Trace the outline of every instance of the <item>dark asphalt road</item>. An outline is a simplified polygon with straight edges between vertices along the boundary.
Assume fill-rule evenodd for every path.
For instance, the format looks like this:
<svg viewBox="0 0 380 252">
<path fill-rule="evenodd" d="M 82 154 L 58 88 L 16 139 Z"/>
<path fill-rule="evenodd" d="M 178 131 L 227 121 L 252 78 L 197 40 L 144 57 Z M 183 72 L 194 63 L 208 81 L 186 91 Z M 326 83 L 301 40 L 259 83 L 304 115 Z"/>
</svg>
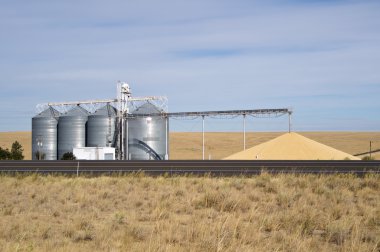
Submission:
<svg viewBox="0 0 380 252">
<path fill-rule="evenodd" d="M 30 172 L 31 173 L 52 173 L 75 174 L 103 174 L 120 173 L 143 172 L 149 175 L 161 175 L 166 173 L 175 175 L 184 174 L 195 174 L 199 175 L 208 174 L 218 176 L 245 175 L 250 175 L 259 174 L 263 171 L 270 173 L 284 173 L 305 174 L 309 173 L 320 174 L 349 173 L 360 175 L 368 173 L 380 173 L 380 161 L 300 161 L 296 160 L 290 161 L 217 161 L 209 160 L 205 161 L 191 160 L 172 160 L 170 161 L 0 161 L 0 172 L 10 174 Z"/>
</svg>

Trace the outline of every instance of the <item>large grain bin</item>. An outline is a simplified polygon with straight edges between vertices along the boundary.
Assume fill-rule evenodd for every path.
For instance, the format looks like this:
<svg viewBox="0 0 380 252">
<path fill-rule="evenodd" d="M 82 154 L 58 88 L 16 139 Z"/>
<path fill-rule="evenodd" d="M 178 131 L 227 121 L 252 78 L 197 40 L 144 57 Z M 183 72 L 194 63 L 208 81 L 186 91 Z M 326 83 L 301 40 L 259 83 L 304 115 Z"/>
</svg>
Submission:
<svg viewBox="0 0 380 252">
<path fill-rule="evenodd" d="M 57 130 L 58 118 L 60 114 L 58 111 L 51 107 L 40 113 L 32 118 L 32 160 L 57 160 Z"/>
<path fill-rule="evenodd" d="M 87 129 L 87 147 L 115 147 L 117 138 L 115 129 L 116 125 L 116 120 L 117 112 L 115 108 L 108 104 L 98 110 L 93 114 L 88 116 Z"/>
<path fill-rule="evenodd" d="M 145 117 L 129 118 L 127 120 L 128 127 L 124 127 L 126 131 L 125 135 L 128 140 L 128 146 L 126 149 L 128 159 L 133 160 L 154 160 L 165 159 L 166 155 L 168 155 L 167 151 L 169 147 L 168 144 L 168 122 L 166 118 L 161 116 L 143 116 Z M 154 105 L 150 103 L 145 103 L 134 111 L 131 113 L 134 115 L 145 115 L 162 113 L 163 111 L 158 108 Z"/>
<path fill-rule="evenodd" d="M 68 112 L 60 117 L 58 123 L 58 159 L 61 159 L 64 154 L 68 152 L 73 152 L 73 147 L 85 147 L 86 143 L 86 125 L 88 118 L 88 112 L 83 107 L 77 106 Z"/>
</svg>

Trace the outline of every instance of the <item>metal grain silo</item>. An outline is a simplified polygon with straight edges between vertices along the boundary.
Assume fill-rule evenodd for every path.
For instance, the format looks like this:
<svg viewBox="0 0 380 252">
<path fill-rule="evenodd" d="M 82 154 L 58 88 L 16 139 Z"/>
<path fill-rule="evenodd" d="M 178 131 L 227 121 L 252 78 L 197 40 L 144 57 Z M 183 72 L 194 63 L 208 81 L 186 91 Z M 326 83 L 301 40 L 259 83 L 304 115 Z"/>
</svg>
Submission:
<svg viewBox="0 0 380 252">
<path fill-rule="evenodd" d="M 93 114 L 88 116 L 87 129 L 87 147 L 115 147 L 117 141 L 115 128 L 116 124 L 116 120 L 117 112 L 115 108 L 108 104 L 98 110 Z"/>
<path fill-rule="evenodd" d="M 73 147 L 85 147 L 86 143 L 86 125 L 88 118 L 88 112 L 83 107 L 77 106 L 68 112 L 60 117 L 58 123 L 58 159 L 61 159 L 63 155 L 68 152 L 73 152 Z"/>
<path fill-rule="evenodd" d="M 32 160 L 57 160 L 57 130 L 58 118 L 60 114 L 58 111 L 51 107 L 49 108 L 32 118 Z"/>
<path fill-rule="evenodd" d="M 132 115 L 146 115 L 145 117 L 128 118 L 126 122 L 125 133 L 126 138 L 128 138 L 128 146 L 126 150 L 129 160 L 163 160 L 168 157 L 168 122 L 166 118 L 161 116 L 148 115 L 160 113 L 164 112 L 151 103 L 145 103 L 134 111 L 133 110 Z"/>
</svg>

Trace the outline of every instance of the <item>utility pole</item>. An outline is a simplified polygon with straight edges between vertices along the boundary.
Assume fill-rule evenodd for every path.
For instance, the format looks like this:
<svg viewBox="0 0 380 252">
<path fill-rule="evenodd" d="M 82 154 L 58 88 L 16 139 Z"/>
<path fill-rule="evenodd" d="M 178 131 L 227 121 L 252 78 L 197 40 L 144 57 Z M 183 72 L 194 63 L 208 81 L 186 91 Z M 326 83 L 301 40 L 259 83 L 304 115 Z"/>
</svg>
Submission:
<svg viewBox="0 0 380 252">
<path fill-rule="evenodd" d="M 206 159 L 205 158 L 205 134 L 204 123 L 205 115 L 202 115 L 202 160 Z"/>
<path fill-rule="evenodd" d="M 243 150 L 246 150 L 246 114 L 243 114 Z"/>
<path fill-rule="evenodd" d="M 370 145 L 370 152 L 369 150 L 370 160 L 372 156 L 371 157 L 372 151 L 372 141 L 369 141 Z"/>
<path fill-rule="evenodd" d="M 168 160 L 169 158 L 168 142 L 168 121 L 169 119 L 166 115 L 165 120 L 165 152 L 166 152 L 165 156 L 165 160 Z"/>
</svg>

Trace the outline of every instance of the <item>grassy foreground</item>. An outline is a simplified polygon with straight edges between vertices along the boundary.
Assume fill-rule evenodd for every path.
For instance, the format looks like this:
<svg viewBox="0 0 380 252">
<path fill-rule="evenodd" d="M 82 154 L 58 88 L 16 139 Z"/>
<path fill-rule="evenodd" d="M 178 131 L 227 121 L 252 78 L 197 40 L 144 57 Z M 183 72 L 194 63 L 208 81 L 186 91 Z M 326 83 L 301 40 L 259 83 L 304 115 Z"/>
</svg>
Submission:
<svg viewBox="0 0 380 252">
<path fill-rule="evenodd" d="M 154 178 L 138 175 L 116 177 L 76 178 L 32 175 L 24 177 L 0 176 L 0 248 L 4 251 L 264 251 L 380 251 L 380 175 L 371 175 L 363 178 L 347 175 L 318 176 L 314 175 L 272 175 L 264 174 L 253 178 L 165 177 Z"/>
</svg>

